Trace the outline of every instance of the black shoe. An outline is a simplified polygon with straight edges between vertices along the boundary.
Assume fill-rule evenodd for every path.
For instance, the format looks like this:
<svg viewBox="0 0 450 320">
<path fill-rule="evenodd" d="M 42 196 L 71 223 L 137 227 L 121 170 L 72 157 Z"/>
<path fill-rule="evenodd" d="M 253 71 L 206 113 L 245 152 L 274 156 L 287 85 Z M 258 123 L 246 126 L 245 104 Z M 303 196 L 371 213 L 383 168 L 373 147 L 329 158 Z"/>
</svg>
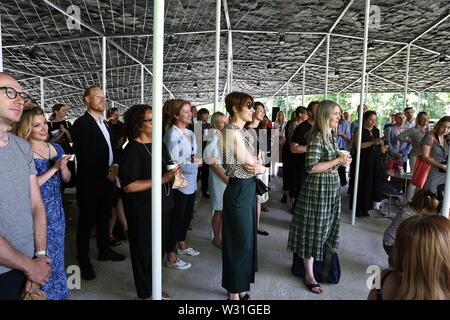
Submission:
<svg viewBox="0 0 450 320">
<path fill-rule="evenodd" d="M 127 231 L 124 231 L 117 234 L 117 239 L 124 241 L 127 241 L 128 240 L 128 236 Z"/>
<path fill-rule="evenodd" d="M 267 236 L 270 234 L 266 231 L 257 230 L 257 233 L 260 235 Z"/>
<path fill-rule="evenodd" d="M 81 278 L 88 281 L 96 278 L 95 271 L 94 273 L 93 266 L 90 264 L 85 266 L 80 266 L 81 274 Z"/>
<path fill-rule="evenodd" d="M 109 261 L 107 260 L 114 261 L 121 261 L 125 260 L 125 256 L 114 251 L 110 249 L 109 249 L 105 251 L 104 251 L 99 254 L 98 259 L 100 261 Z"/>
<path fill-rule="evenodd" d="M 113 247 L 121 245 L 122 242 L 116 237 L 114 235 L 110 235 L 109 237 L 110 245 Z"/>
<path fill-rule="evenodd" d="M 281 200 L 281 203 L 287 203 L 287 195 L 285 194 L 283 194 L 283 196 Z"/>
</svg>

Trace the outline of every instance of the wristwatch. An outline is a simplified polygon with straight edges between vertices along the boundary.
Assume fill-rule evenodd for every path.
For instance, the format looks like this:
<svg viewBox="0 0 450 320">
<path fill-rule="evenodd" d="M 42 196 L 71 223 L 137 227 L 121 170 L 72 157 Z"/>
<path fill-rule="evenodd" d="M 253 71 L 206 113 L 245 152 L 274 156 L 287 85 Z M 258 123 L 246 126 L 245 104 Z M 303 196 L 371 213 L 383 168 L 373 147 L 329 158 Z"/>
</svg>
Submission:
<svg viewBox="0 0 450 320">
<path fill-rule="evenodd" d="M 41 250 L 37 251 L 34 252 L 34 257 L 44 256 L 48 256 L 48 252 L 45 248 L 45 250 Z"/>
</svg>

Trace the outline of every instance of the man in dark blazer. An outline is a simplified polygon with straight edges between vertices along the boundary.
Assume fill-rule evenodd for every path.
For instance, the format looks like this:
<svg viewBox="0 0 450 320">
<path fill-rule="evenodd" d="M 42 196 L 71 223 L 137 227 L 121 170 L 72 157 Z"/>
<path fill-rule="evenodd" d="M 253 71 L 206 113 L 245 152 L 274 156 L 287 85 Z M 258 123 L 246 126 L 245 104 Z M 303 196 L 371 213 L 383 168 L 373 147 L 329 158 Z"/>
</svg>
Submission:
<svg viewBox="0 0 450 320">
<path fill-rule="evenodd" d="M 87 108 L 86 113 L 75 121 L 72 130 L 73 145 L 77 161 L 77 200 L 79 211 L 77 231 L 77 259 L 80 265 L 81 277 L 86 280 L 95 279 L 95 274 L 89 258 L 89 247 L 90 229 L 92 225 L 96 224 L 97 230 L 97 246 L 99 251 L 98 260 L 103 261 L 122 261 L 126 257 L 111 250 L 108 237 L 109 233 L 109 220 L 112 206 L 114 183 L 118 174 L 118 167 L 108 124 L 103 117 L 106 104 L 106 98 L 101 88 L 97 86 L 87 88 L 83 96 L 83 101 Z"/>
</svg>

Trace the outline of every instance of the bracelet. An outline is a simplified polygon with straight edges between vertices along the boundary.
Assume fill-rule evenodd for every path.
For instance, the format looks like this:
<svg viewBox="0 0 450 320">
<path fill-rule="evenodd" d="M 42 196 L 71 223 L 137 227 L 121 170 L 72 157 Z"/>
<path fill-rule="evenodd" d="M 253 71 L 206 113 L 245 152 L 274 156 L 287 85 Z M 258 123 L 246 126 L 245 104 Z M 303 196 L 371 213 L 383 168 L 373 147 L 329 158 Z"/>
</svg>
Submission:
<svg viewBox="0 0 450 320">
<path fill-rule="evenodd" d="M 48 251 L 46 250 L 38 250 L 40 251 L 35 251 L 34 255 L 35 257 L 42 256 L 48 256 Z"/>
</svg>

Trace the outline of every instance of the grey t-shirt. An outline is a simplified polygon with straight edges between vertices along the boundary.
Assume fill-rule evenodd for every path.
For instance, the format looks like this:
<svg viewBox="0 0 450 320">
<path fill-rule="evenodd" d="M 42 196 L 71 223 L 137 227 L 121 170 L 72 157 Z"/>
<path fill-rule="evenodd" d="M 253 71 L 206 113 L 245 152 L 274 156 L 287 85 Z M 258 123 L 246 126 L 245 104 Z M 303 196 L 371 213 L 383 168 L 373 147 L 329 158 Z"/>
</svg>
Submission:
<svg viewBox="0 0 450 320">
<path fill-rule="evenodd" d="M 8 133 L 9 143 L 5 146 L 0 146 L 0 235 L 8 241 L 13 247 L 27 256 L 32 257 L 34 253 L 34 246 L 33 223 L 30 196 L 30 175 L 36 175 L 36 171 L 32 152 L 28 143 L 22 139 Z M 0 274 L 10 271 L 12 269 L 0 264 Z"/>
</svg>

